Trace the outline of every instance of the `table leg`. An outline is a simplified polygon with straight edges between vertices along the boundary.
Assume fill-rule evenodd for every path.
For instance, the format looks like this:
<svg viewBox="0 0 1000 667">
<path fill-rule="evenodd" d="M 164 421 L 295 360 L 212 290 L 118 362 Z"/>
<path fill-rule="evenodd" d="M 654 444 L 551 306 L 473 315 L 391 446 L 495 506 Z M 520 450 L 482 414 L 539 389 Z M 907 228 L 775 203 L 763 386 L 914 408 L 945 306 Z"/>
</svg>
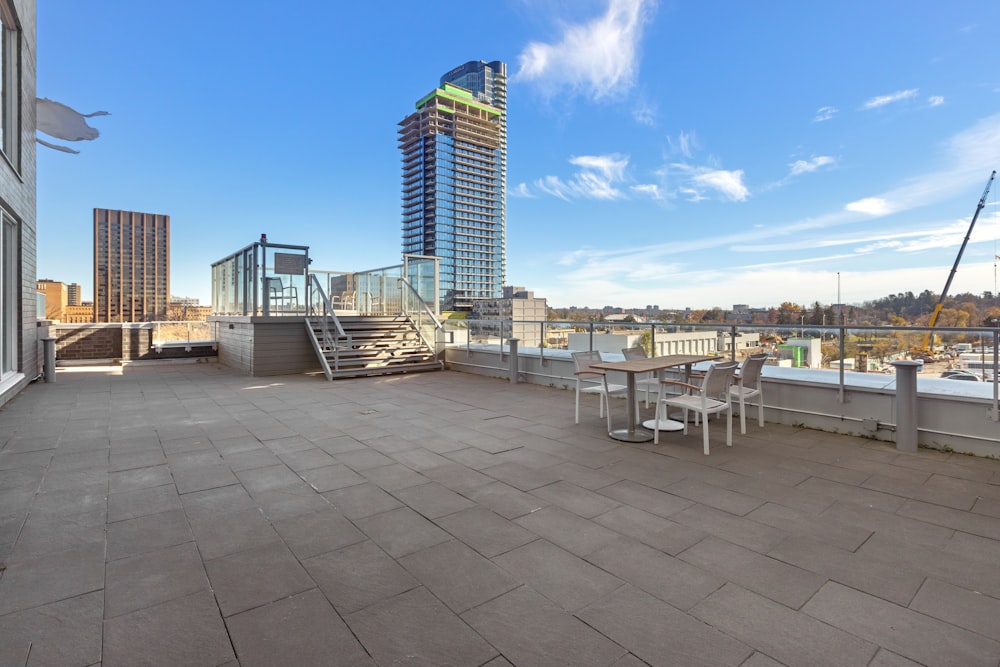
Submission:
<svg viewBox="0 0 1000 667">
<path fill-rule="evenodd" d="M 647 442 L 653 439 L 653 435 L 646 430 L 636 430 L 636 424 L 638 417 L 635 413 L 636 387 L 635 373 L 626 373 L 627 401 L 627 415 L 628 423 L 627 428 L 619 429 L 613 429 L 609 432 L 609 436 L 617 440 L 628 442 Z M 610 417 L 610 397 L 608 401 L 609 419 Z"/>
</svg>

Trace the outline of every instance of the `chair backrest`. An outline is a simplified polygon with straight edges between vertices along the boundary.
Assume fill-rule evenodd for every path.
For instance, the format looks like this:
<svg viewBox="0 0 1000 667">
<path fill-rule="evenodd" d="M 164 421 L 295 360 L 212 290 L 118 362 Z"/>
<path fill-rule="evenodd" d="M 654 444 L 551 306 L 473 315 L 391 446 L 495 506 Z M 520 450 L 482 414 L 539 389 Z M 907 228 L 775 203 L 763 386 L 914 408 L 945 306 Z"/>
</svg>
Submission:
<svg viewBox="0 0 1000 667">
<path fill-rule="evenodd" d="M 635 360 L 648 358 L 646 351 L 642 346 L 636 346 L 635 347 L 623 348 L 622 353 L 626 360 Z"/>
<path fill-rule="evenodd" d="M 760 381 L 761 370 L 766 361 L 769 356 L 766 352 L 747 356 L 740 370 L 740 377 L 742 386 L 749 389 L 758 389 Z"/>
<path fill-rule="evenodd" d="M 738 366 L 738 362 L 733 361 L 714 363 L 709 368 L 702 383 L 701 390 L 702 395 L 710 397 L 714 397 L 724 394 L 728 395 L 733 376 Z"/>
<path fill-rule="evenodd" d="M 596 374 L 603 374 L 602 370 L 590 368 L 591 364 L 600 362 L 602 359 L 599 351 L 579 351 L 571 353 L 574 361 L 575 368 L 577 373 L 584 372 L 588 372 Z"/>
</svg>

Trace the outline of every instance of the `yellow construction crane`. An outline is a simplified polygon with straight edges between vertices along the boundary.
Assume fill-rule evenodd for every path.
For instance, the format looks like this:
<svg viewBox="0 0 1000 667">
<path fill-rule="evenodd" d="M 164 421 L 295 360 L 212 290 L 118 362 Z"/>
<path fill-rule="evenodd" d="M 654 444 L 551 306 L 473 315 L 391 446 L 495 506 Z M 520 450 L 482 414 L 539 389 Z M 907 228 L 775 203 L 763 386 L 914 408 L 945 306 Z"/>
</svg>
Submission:
<svg viewBox="0 0 1000 667">
<path fill-rule="evenodd" d="M 969 227 L 947 280 L 940 296 L 939 300 L 932 313 L 929 323 L 930 328 L 926 333 L 923 341 L 921 350 L 912 352 L 925 355 L 931 352 L 930 347 L 933 330 L 953 279 L 980 212 L 985 207 L 987 197 L 992 183 L 996 175 L 995 169 L 989 178 L 982 196 L 979 201 Z"/>
</svg>

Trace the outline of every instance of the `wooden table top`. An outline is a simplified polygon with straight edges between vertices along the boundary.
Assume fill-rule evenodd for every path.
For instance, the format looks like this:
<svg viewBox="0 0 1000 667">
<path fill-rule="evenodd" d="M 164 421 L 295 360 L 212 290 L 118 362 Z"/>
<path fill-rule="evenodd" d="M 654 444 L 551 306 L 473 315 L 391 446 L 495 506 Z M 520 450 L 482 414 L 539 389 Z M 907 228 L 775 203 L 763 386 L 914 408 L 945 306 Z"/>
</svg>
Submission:
<svg viewBox="0 0 1000 667">
<path fill-rule="evenodd" d="M 715 356 L 680 354 L 674 354 L 633 360 L 601 362 L 591 364 L 592 368 L 608 371 L 619 371 L 629 373 L 651 372 L 671 367 L 687 365 L 705 361 L 718 360 L 722 357 Z"/>
</svg>

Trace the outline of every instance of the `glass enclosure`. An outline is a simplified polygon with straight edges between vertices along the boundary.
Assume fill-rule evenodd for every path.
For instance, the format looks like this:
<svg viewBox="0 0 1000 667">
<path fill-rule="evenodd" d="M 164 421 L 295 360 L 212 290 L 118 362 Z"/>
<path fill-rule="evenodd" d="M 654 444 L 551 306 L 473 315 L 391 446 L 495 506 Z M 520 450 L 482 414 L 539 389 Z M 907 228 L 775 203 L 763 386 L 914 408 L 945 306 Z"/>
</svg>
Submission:
<svg viewBox="0 0 1000 667">
<path fill-rule="evenodd" d="M 306 315 L 309 300 L 309 246 L 286 245 L 268 242 L 265 234 L 261 239 L 235 253 L 212 264 L 212 312 L 216 315 Z"/>
</svg>

